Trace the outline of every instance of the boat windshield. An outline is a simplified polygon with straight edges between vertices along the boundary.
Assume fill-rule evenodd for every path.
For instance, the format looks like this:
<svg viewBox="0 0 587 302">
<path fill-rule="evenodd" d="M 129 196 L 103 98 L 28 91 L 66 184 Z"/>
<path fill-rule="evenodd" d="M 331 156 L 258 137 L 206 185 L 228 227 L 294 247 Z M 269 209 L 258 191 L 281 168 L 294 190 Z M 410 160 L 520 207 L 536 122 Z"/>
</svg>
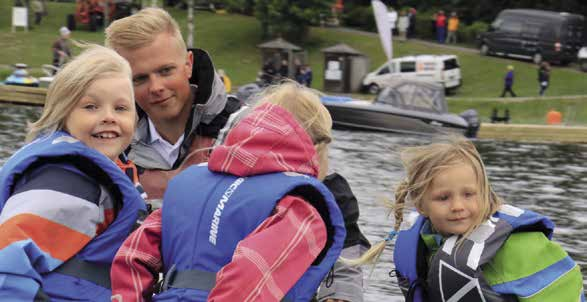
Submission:
<svg viewBox="0 0 587 302">
<path fill-rule="evenodd" d="M 374 103 L 389 105 L 403 109 L 423 111 L 438 113 L 447 113 L 447 107 L 444 95 L 443 88 L 436 85 L 423 85 L 420 83 L 403 83 L 393 87 L 388 87 L 382 90 L 377 96 Z"/>
</svg>

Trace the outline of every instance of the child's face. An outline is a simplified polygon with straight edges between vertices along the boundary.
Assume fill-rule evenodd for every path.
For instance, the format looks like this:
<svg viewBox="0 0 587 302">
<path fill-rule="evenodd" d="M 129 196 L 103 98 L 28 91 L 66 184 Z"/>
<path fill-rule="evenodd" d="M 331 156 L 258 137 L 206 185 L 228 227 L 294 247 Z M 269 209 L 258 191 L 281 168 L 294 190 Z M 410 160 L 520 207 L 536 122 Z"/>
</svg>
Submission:
<svg viewBox="0 0 587 302">
<path fill-rule="evenodd" d="M 130 79 L 120 74 L 114 75 L 97 80 L 93 82 L 65 120 L 64 128 L 73 136 L 88 146 L 97 150 L 114 161 L 130 143 L 134 132 L 136 115 L 134 102 L 132 98 Z"/>
<path fill-rule="evenodd" d="M 476 174 L 472 167 L 468 164 L 458 164 L 449 167 L 439 172 L 434 178 L 429 189 L 424 195 L 424 199 L 419 212 L 423 215 L 429 218 L 434 228 L 442 235 L 460 235 L 465 233 L 476 220 L 479 214 L 479 191 Z"/>
</svg>

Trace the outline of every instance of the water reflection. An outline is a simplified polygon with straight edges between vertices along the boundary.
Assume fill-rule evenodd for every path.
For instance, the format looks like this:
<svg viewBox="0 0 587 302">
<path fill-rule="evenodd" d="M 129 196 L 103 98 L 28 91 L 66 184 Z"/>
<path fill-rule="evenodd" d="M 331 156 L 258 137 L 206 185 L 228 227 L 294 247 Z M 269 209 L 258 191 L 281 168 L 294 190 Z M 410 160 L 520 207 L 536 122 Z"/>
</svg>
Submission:
<svg viewBox="0 0 587 302">
<path fill-rule="evenodd" d="M 545 214 L 557 224 L 554 239 L 562 245 L 581 266 L 585 277 L 587 273 L 587 220 L 587 204 L 584 200 L 587 189 L 587 145 L 534 144 L 486 141 L 477 141 L 476 144 L 484 158 L 490 178 L 496 191 L 509 203 Z M 428 143 L 428 138 L 365 132 L 334 131 L 335 139 L 331 147 L 331 170 L 339 172 L 347 178 L 360 202 L 361 215 L 359 223 L 363 231 L 372 242 L 376 242 L 386 235 L 392 224 L 392 220 L 381 205 L 382 198 L 391 198 L 393 187 L 404 174 L 397 152 L 403 147 Z M 4 163 L 9 156 L 23 144 L 26 122 L 35 120 L 39 116 L 41 109 L 21 106 L 0 105 L 0 165 Z M 389 277 L 389 272 L 393 269 L 392 260 L 392 247 L 388 247 L 375 270 L 369 275 L 370 270 L 366 269 L 366 284 L 365 301 L 403 301 L 394 279 Z"/>
</svg>

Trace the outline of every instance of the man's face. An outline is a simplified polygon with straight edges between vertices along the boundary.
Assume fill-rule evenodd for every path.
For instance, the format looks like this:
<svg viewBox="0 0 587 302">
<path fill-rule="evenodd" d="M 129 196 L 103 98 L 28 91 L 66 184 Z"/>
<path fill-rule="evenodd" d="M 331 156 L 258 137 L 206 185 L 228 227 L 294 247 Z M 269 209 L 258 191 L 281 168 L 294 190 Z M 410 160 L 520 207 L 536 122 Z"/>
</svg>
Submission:
<svg viewBox="0 0 587 302">
<path fill-rule="evenodd" d="M 188 115 L 191 105 L 189 79 L 192 73 L 193 55 L 190 51 L 185 55 L 185 50 L 182 50 L 172 35 L 168 33 L 160 33 L 150 45 L 134 50 L 118 50 L 119 54 L 129 62 L 132 69 L 135 99 L 138 104 L 156 125 L 160 122 L 165 121 L 169 122 Z M 178 123 L 182 128 L 184 124 Z"/>
</svg>

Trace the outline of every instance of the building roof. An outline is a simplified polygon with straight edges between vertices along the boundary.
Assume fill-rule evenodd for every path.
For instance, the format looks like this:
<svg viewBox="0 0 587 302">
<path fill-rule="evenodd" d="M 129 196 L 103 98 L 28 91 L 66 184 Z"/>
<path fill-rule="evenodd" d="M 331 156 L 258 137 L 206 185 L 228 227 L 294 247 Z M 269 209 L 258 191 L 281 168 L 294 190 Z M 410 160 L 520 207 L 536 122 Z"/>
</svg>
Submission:
<svg viewBox="0 0 587 302">
<path fill-rule="evenodd" d="M 356 50 L 348 45 L 344 43 L 340 43 L 333 46 L 322 49 L 321 52 L 326 53 L 332 53 L 347 54 L 358 55 L 362 55 L 364 54 Z"/>
<path fill-rule="evenodd" d="M 276 39 L 266 42 L 256 45 L 260 48 L 273 49 L 284 49 L 298 51 L 298 50 L 302 50 L 302 48 L 287 41 L 280 37 Z"/>
</svg>

